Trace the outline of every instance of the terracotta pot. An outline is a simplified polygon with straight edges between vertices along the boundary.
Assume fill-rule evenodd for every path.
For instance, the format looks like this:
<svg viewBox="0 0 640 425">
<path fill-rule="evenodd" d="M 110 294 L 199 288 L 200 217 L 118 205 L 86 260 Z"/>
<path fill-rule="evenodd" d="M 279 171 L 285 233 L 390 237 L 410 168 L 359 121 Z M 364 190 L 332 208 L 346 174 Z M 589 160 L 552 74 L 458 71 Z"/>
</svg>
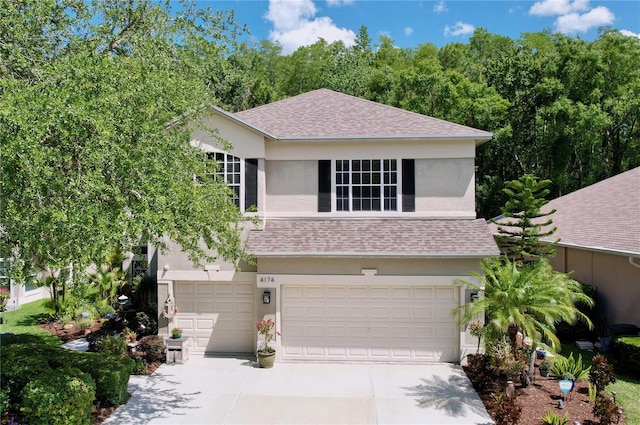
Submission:
<svg viewBox="0 0 640 425">
<path fill-rule="evenodd" d="M 275 358 L 275 352 L 265 353 L 267 352 L 258 352 L 257 354 L 259 367 L 262 368 L 272 368 L 274 364 Z"/>
</svg>

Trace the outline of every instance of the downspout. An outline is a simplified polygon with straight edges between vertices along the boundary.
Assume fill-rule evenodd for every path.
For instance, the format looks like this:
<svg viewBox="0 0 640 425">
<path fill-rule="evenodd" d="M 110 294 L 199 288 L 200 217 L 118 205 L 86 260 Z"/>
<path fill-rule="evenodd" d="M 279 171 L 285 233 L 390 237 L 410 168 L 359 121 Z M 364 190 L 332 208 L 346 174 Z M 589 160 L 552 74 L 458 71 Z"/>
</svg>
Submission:
<svg viewBox="0 0 640 425">
<path fill-rule="evenodd" d="M 639 264 L 634 261 L 635 257 L 631 256 L 629 256 L 628 259 L 630 264 L 638 268 L 640 268 L 640 264 Z"/>
</svg>

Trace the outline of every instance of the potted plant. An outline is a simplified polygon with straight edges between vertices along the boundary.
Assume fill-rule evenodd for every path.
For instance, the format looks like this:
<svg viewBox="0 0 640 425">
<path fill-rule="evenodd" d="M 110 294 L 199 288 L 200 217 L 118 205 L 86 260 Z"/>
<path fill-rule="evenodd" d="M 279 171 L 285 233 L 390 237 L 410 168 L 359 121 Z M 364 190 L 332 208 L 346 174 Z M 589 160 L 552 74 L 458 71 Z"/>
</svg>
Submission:
<svg viewBox="0 0 640 425">
<path fill-rule="evenodd" d="M 275 334 L 281 335 L 279 332 L 274 331 L 275 323 L 272 319 L 268 319 L 262 320 L 255 324 L 259 334 L 263 336 L 263 345 L 257 352 L 258 363 L 260 368 L 272 368 L 275 360 L 275 349 L 268 345 L 270 341 L 274 338 Z"/>
<path fill-rule="evenodd" d="M 122 334 L 123 336 L 127 341 L 132 343 L 136 341 L 137 337 L 136 333 L 134 331 L 127 327 L 125 327 Z"/>
<path fill-rule="evenodd" d="M 172 329 L 171 334 L 173 339 L 177 339 L 181 337 L 182 337 L 182 332 L 183 332 L 181 328 L 176 327 Z"/>
<path fill-rule="evenodd" d="M 541 364 L 540 362 L 539 369 L 540 375 L 543 377 L 548 377 L 550 370 L 550 366 L 549 362 L 545 361 L 544 360 Z"/>
</svg>

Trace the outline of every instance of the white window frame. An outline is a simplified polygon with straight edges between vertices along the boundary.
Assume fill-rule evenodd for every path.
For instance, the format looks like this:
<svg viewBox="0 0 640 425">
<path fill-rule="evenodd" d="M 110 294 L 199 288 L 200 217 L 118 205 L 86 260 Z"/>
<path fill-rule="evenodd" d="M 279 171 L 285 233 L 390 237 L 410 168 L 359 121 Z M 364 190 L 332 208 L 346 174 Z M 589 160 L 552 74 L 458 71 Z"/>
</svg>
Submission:
<svg viewBox="0 0 640 425">
<path fill-rule="evenodd" d="M 219 168 L 214 172 L 206 173 L 211 175 L 215 174 L 219 178 L 233 190 L 235 186 L 238 188 L 237 195 L 232 198 L 235 204 L 239 207 L 240 211 L 245 211 L 245 161 L 239 157 L 223 151 L 211 151 L 206 152 L 208 160 L 214 160 L 218 162 Z M 228 167 L 235 164 L 239 164 L 239 171 L 232 170 L 230 174 L 228 168 Z M 237 174 L 239 182 L 230 182 L 229 178 Z M 221 162 L 218 158 L 221 155 L 225 160 Z"/>
<path fill-rule="evenodd" d="M 352 158 L 350 159 L 337 159 L 332 162 L 332 176 L 333 198 L 334 205 L 331 210 L 342 213 L 396 213 L 402 210 L 401 199 L 401 180 L 402 172 L 401 167 L 402 161 L 397 158 L 387 158 L 381 159 L 377 158 L 369 159 Z M 368 199 L 372 201 L 379 200 L 380 208 L 376 209 L 354 209 L 354 189 L 358 189 L 362 190 L 365 188 L 378 188 L 380 193 L 375 197 L 371 195 L 367 197 L 359 196 L 361 200 Z M 363 178 L 355 185 L 353 181 L 354 173 L 353 166 L 355 161 L 359 162 L 360 170 L 356 171 L 356 175 L 364 176 L 363 171 L 366 173 L 378 173 L 380 181 L 376 183 L 371 180 L 363 184 Z M 346 188 L 348 191 L 348 197 L 339 196 L 339 188 Z M 380 167 L 379 171 L 373 171 L 373 167 L 374 161 L 379 161 Z M 363 165 L 366 161 L 371 166 L 369 170 L 363 170 Z M 385 209 L 385 204 L 387 201 L 394 204 L 392 208 Z M 349 170 L 343 171 L 342 166 L 346 161 L 349 165 Z M 384 192 L 387 188 L 391 191 L 395 191 L 395 194 L 389 196 Z M 343 177 L 348 174 L 348 182 L 346 183 L 339 177 Z M 339 204 L 342 202 L 347 202 L 347 208 Z M 338 170 L 339 161 L 341 166 L 341 170 Z M 387 182 L 384 177 L 389 177 Z M 389 169 L 385 166 L 389 164 Z M 341 180 L 340 184 L 337 180 Z"/>
</svg>

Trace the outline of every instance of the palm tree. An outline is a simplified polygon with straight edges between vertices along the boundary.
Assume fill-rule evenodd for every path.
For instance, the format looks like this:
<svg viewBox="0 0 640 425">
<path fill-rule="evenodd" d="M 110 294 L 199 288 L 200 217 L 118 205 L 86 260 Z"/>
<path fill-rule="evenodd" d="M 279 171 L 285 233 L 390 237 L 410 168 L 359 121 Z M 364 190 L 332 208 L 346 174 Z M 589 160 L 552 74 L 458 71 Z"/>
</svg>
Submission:
<svg viewBox="0 0 640 425">
<path fill-rule="evenodd" d="M 555 324 L 561 321 L 572 323 L 577 319 L 583 320 L 591 327 L 593 326 L 588 317 L 576 308 L 577 302 L 593 305 L 593 300 L 582 292 L 581 285 L 566 274 L 554 271 L 545 259 L 524 266 L 505 257 L 485 259 L 482 264 L 483 273 L 470 273 L 476 279 L 468 280 L 459 280 L 455 282 L 476 291 L 484 291 L 484 296 L 471 303 L 456 309 L 455 313 L 459 314 L 461 327 L 485 315 L 488 335 L 502 335 L 506 332 L 510 337 L 514 356 L 516 356 L 516 337 L 518 332 L 531 339 L 534 345 L 543 340 L 547 341 L 554 350 L 561 344 L 555 334 Z"/>
</svg>

